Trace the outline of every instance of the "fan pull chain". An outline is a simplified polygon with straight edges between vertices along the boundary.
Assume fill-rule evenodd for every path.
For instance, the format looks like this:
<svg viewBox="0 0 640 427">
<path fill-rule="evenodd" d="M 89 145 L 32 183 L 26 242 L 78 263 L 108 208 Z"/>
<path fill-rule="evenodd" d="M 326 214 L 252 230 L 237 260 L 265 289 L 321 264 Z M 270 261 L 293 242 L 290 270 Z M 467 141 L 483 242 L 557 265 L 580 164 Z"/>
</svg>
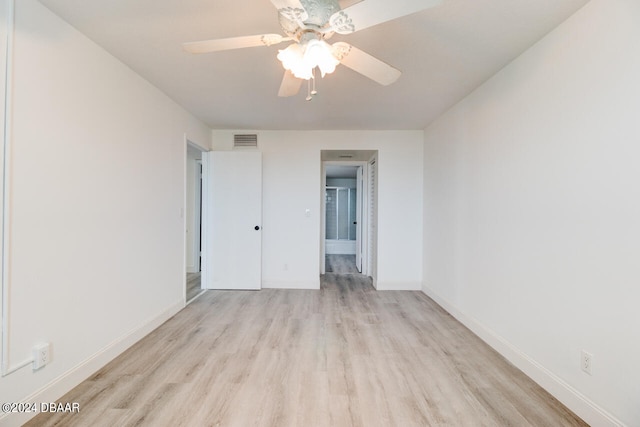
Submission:
<svg viewBox="0 0 640 427">
<path fill-rule="evenodd" d="M 307 102 L 312 100 L 314 95 L 318 93 L 315 86 L 316 84 L 316 74 L 315 69 L 316 68 L 312 69 L 312 78 L 308 80 L 307 79 L 308 85 L 308 94 L 306 98 Z M 313 80 L 313 83 L 310 81 Z"/>
<path fill-rule="evenodd" d="M 312 71 L 313 79 L 312 89 L 310 93 L 311 93 L 312 96 L 317 94 L 318 93 L 316 89 L 316 74 L 315 67 Z"/>
</svg>

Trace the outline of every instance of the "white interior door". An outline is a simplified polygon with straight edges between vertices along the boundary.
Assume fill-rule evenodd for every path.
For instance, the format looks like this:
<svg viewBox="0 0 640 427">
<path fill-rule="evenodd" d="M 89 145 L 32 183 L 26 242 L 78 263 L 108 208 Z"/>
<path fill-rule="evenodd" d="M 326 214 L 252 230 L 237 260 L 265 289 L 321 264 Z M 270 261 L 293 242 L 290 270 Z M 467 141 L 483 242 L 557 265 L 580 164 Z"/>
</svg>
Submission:
<svg viewBox="0 0 640 427">
<path fill-rule="evenodd" d="M 261 289 L 261 255 L 262 169 L 260 152 L 209 152 L 207 165 L 209 169 L 208 177 L 209 191 L 208 204 L 209 224 L 207 228 L 208 250 L 207 260 L 208 270 L 206 288 L 211 289 Z"/>
<path fill-rule="evenodd" d="M 364 190 L 363 181 L 363 168 L 361 166 L 357 168 L 356 185 L 356 267 L 358 272 L 362 273 L 362 235 L 362 227 L 363 223 L 362 212 Z"/>
</svg>

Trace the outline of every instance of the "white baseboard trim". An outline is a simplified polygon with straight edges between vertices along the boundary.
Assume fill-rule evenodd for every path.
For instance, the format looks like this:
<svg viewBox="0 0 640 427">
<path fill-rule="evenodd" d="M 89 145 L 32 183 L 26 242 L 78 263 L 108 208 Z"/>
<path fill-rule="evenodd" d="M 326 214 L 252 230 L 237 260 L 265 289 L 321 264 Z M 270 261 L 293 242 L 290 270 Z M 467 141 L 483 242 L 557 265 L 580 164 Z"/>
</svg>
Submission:
<svg viewBox="0 0 640 427">
<path fill-rule="evenodd" d="M 23 403 L 28 403 L 57 402 L 58 399 L 99 370 L 145 336 L 183 309 L 185 305 L 183 298 L 154 317 L 146 320 L 140 325 L 106 346 L 79 364 L 53 380 L 23 400 Z M 11 413 L 0 417 L 0 427 L 21 426 L 36 415 L 36 413 Z"/>
<path fill-rule="evenodd" d="M 393 282 L 381 281 L 377 280 L 375 286 L 375 288 L 379 291 L 393 290 L 400 291 L 422 291 L 422 284 L 419 282 Z"/>
<path fill-rule="evenodd" d="M 262 281 L 262 289 L 301 289 L 316 290 L 320 289 L 320 283 L 319 279 L 315 281 L 282 281 L 278 280 Z"/>
<path fill-rule="evenodd" d="M 623 423 L 614 416 L 603 409 L 553 373 L 527 355 L 490 329 L 486 327 L 475 319 L 465 314 L 425 285 L 422 287 L 422 291 L 444 309 L 509 361 L 590 425 L 594 427 L 624 427 Z"/>
</svg>

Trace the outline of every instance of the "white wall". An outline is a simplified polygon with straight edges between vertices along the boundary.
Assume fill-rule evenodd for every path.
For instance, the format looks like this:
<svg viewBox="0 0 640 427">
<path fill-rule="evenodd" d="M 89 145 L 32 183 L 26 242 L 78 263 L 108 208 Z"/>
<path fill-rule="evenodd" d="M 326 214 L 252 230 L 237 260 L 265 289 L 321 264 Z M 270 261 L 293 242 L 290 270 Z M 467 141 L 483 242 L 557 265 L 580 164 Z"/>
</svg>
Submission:
<svg viewBox="0 0 640 427">
<path fill-rule="evenodd" d="M 594 0 L 426 129 L 425 134 L 425 171 L 424 288 L 427 292 L 593 425 L 615 424 L 640 425 L 640 372 L 636 369 L 640 354 L 640 166 L 640 3 L 635 0 Z M 578 360 L 583 349 L 593 354 L 593 376 L 581 372 Z"/>
<path fill-rule="evenodd" d="M 263 287 L 319 288 L 321 199 L 323 190 L 321 171 L 321 150 L 351 149 L 356 150 L 378 150 L 379 175 L 378 224 L 378 289 L 420 289 L 422 274 L 422 157 L 423 131 L 258 131 L 259 148 L 263 153 L 263 224 L 262 269 Z M 234 132 L 229 130 L 213 131 L 214 150 L 230 150 Z M 310 217 L 305 216 L 305 209 L 311 209 Z"/>
<path fill-rule="evenodd" d="M 28 367 L 0 379 L 0 400 L 19 402 L 29 397 L 38 402 L 52 401 L 184 305 L 184 220 L 179 213 L 184 203 L 185 135 L 204 146 L 210 146 L 210 130 L 117 60 L 33 0 L 17 0 L 13 70 L 12 137 L 11 141 L 10 178 L 10 356 L 12 365 L 29 358 L 32 346 L 43 340 L 53 343 L 52 363 L 36 373 Z M 17 424 L 24 418 L 2 419 L 2 423 Z"/>
</svg>

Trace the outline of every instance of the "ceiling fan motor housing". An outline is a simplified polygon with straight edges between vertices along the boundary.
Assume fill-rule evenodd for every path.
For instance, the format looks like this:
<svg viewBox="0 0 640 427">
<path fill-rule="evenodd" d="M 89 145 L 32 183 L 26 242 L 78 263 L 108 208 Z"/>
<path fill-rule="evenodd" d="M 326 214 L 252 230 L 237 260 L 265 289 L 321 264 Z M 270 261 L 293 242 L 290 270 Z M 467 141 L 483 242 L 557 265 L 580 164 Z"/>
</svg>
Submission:
<svg viewBox="0 0 640 427">
<path fill-rule="evenodd" d="M 308 28 L 301 28 L 298 22 L 282 13 L 279 13 L 279 22 L 285 34 L 299 42 L 303 35 L 311 31 L 323 29 L 328 26 L 330 17 L 335 13 L 341 10 L 338 0 L 300 0 L 300 3 L 304 8 L 308 16 L 304 21 L 304 25 Z M 331 32 L 317 31 L 317 38 L 326 39 L 330 38 L 335 33 Z"/>
</svg>

